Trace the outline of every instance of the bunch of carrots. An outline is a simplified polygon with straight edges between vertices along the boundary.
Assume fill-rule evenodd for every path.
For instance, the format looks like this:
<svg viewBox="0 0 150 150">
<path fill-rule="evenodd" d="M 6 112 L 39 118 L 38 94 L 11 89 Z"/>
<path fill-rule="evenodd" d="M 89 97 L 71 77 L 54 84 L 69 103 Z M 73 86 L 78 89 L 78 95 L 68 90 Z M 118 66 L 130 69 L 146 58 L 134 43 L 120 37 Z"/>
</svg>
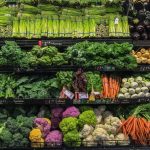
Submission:
<svg viewBox="0 0 150 150">
<path fill-rule="evenodd" d="M 119 92 L 120 88 L 120 82 L 121 78 L 115 75 L 111 75 L 109 76 L 105 74 L 103 74 L 102 77 L 103 90 L 102 91 L 102 98 L 109 98 L 113 100 L 116 98 Z"/>
<path fill-rule="evenodd" d="M 134 111 L 131 116 L 129 116 L 126 120 L 122 121 L 122 124 L 120 128 L 119 127 L 119 131 L 122 130 L 122 131 L 126 136 L 130 136 L 132 139 L 133 140 L 138 143 L 144 145 L 149 145 L 150 143 L 150 114 L 149 112 L 150 108 L 150 104 L 143 104 L 145 105 L 141 105 L 137 107 Z"/>
</svg>

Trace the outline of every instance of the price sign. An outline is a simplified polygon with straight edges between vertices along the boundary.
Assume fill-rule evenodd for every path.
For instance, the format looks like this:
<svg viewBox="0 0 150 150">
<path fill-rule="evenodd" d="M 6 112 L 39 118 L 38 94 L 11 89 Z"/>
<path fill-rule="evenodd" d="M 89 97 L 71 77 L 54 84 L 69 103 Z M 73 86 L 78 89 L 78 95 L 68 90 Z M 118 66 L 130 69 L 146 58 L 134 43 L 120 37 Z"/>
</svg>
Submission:
<svg viewBox="0 0 150 150">
<path fill-rule="evenodd" d="M 140 66 L 139 70 L 143 72 L 146 71 L 150 71 L 150 65 L 143 65 L 145 66 Z"/>
<path fill-rule="evenodd" d="M 57 46 L 62 46 L 62 43 L 58 41 L 54 41 L 50 40 L 52 41 L 48 40 L 50 41 L 41 41 L 40 45 L 43 46 L 48 46 L 52 45 Z M 41 43 L 42 43 L 42 44 L 41 45 Z"/>
<path fill-rule="evenodd" d="M 13 100 L 13 103 L 16 104 L 24 104 L 24 100 Z"/>
</svg>

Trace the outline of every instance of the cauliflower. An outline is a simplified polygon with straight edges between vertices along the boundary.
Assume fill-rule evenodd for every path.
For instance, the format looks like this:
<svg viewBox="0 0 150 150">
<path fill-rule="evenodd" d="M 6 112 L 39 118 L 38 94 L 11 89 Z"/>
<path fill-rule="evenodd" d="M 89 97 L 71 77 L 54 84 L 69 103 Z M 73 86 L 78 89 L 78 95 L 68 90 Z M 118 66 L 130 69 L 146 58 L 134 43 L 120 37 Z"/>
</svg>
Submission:
<svg viewBox="0 0 150 150">
<path fill-rule="evenodd" d="M 129 137 L 126 136 L 122 133 L 118 133 L 120 134 L 116 135 L 115 140 L 117 140 L 117 143 L 120 145 L 129 145 L 130 144 Z"/>
<path fill-rule="evenodd" d="M 128 88 L 130 87 L 130 83 L 129 82 L 125 82 L 123 85 L 123 87 Z"/>
<path fill-rule="evenodd" d="M 135 81 L 138 83 L 141 83 L 143 79 L 141 76 L 137 76 L 139 77 L 136 77 Z"/>
<path fill-rule="evenodd" d="M 43 137 L 46 137 L 47 135 L 50 131 L 51 127 L 51 123 L 49 119 L 45 118 L 35 118 L 34 123 L 41 131 L 43 135 Z"/>
<path fill-rule="evenodd" d="M 85 124 L 83 128 L 80 133 L 80 137 L 83 138 L 85 138 L 89 135 L 94 131 L 94 128 L 92 126 Z"/>
<path fill-rule="evenodd" d="M 145 97 L 145 94 L 142 92 L 141 91 L 138 95 L 138 97 Z"/>
<path fill-rule="evenodd" d="M 108 134 L 106 130 L 102 128 L 96 128 L 92 134 L 93 135 L 93 139 L 96 141 L 103 140 L 107 140 L 108 138 Z"/>
<path fill-rule="evenodd" d="M 121 124 L 121 120 L 117 117 L 110 116 L 104 119 L 105 124 L 107 124 L 115 127 L 119 127 Z"/>
<path fill-rule="evenodd" d="M 124 94 L 119 93 L 118 96 L 119 99 L 124 99 L 125 98 Z"/>
<path fill-rule="evenodd" d="M 107 124 L 105 124 L 103 128 L 110 134 L 111 133 L 112 134 L 116 134 L 117 132 L 117 127 Z"/>
<path fill-rule="evenodd" d="M 111 112 L 109 111 L 105 111 L 104 113 L 103 111 L 102 117 L 105 118 L 110 117 L 108 116 L 113 116 Z"/>
<path fill-rule="evenodd" d="M 135 90 L 135 91 L 137 94 L 141 92 L 141 88 L 137 87 Z"/>
<path fill-rule="evenodd" d="M 98 116 L 96 116 L 97 124 L 101 123 L 102 119 L 102 116 L 100 115 Z"/>
<path fill-rule="evenodd" d="M 95 142 L 92 135 L 87 136 L 84 140 L 83 138 L 82 144 L 87 147 L 90 147 L 97 146 L 97 142 Z"/>
<path fill-rule="evenodd" d="M 55 146 L 62 145 L 62 139 L 63 141 L 62 133 L 61 132 L 57 130 L 54 130 L 50 132 L 45 139 L 46 144 L 49 146 Z"/>
<path fill-rule="evenodd" d="M 149 88 L 150 90 L 150 82 L 145 82 L 145 86 Z"/>
<path fill-rule="evenodd" d="M 99 106 L 98 108 L 94 109 L 94 111 L 96 115 L 97 116 L 101 115 L 106 109 L 106 106 L 102 105 L 104 106 Z"/>
<path fill-rule="evenodd" d="M 134 94 L 130 96 L 132 97 L 130 98 L 138 98 L 138 94 Z"/>
<path fill-rule="evenodd" d="M 97 124 L 95 127 L 95 129 L 100 128 L 104 128 L 104 125 L 102 124 Z"/>
<path fill-rule="evenodd" d="M 146 93 L 145 95 L 146 97 L 150 97 L 150 93 Z"/>
<path fill-rule="evenodd" d="M 54 119 L 54 117 L 58 118 L 62 118 L 63 108 L 61 108 L 57 107 L 59 108 L 54 108 L 51 110 L 51 114 Z"/>
<path fill-rule="evenodd" d="M 138 87 L 138 83 L 136 82 L 132 82 L 131 85 L 131 87 L 135 89 L 136 88 Z"/>
<path fill-rule="evenodd" d="M 130 95 L 135 94 L 135 89 L 131 88 L 129 88 L 129 94 L 132 94 Z"/>
<path fill-rule="evenodd" d="M 125 98 L 130 98 L 130 94 L 128 93 L 126 93 L 124 94 Z"/>
<path fill-rule="evenodd" d="M 123 78 L 122 81 L 122 83 L 126 83 L 128 79 L 127 78 Z"/>
<path fill-rule="evenodd" d="M 124 94 L 128 92 L 128 89 L 124 87 L 120 89 L 120 92 Z"/>
<path fill-rule="evenodd" d="M 142 92 L 146 93 L 150 92 L 149 91 L 148 87 L 142 87 L 141 90 Z"/>
<path fill-rule="evenodd" d="M 73 106 L 69 107 L 63 112 L 63 118 L 72 117 L 78 117 L 80 114 L 79 109 Z"/>
<path fill-rule="evenodd" d="M 103 145 L 116 145 L 116 143 L 115 138 L 113 134 L 111 134 L 108 136 L 108 140 L 104 141 L 103 140 Z"/>
<path fill-rule="evenodd" d="M 132 83 L 133 81 L 134 83 L 134 78 L 130 77 L 132 78 L 128 78 L 128 82 Z"/>
</svg>

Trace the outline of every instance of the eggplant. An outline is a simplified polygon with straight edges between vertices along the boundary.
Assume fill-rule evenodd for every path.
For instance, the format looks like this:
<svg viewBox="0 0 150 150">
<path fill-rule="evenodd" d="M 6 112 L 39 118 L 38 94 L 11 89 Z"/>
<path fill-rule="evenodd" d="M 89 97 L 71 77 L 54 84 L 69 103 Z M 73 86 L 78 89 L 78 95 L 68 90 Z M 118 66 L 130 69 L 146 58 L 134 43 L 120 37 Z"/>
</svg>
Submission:
<svg viewBox="0 0 150 150">
<path fill-rule="evenodd" d="M 134 40 L 139 40 L 140 38 L 140 34 L 137 32 L 133 32 L 135 33 L 131 33 L 133 34 L 131 35 Z"/>
<path fill-rule="evenodd" d="M 150 32 L 150 25 L 148 25 L 146 26 L 147 32 Z"/>
<path fill-rule="evenodd" d="M 138 17 L 140 21 L 142 21 L 146 18 L 146 14 L 144 10 L 140 10 L 138 13 Z"/>
<path fill-rule="evenodd" d="M 133 25 L 129 25 L 130 32 L 136 31 L 135 30 L 135 26 Z"/>
<path fill-rule="evenodd" d="M 142 33 L 144 30 L 145 29 L 143 25 L 141 24 L 140 24 L 136 27 L 136 31 L 140 33 Z"/>
<path fill-rule="evenodd" d="M 144 9 L 144 6 L 142 2 L 137 2 L 134 4 L 134 8 L 139 11 Z"/>
<path fill-rule="evenodd" d="M 141 34 L 141 39 L 143 40 L 147 40 L 148 38 L 148 34 L 145 32 Z"/>
<path fill-rule="evenodd" d="M 146 28 L 149 24 L 150 26 L 150 21 L 147 19 L 146 18 L 143 22 L 143 24 Z"/>
</svg>

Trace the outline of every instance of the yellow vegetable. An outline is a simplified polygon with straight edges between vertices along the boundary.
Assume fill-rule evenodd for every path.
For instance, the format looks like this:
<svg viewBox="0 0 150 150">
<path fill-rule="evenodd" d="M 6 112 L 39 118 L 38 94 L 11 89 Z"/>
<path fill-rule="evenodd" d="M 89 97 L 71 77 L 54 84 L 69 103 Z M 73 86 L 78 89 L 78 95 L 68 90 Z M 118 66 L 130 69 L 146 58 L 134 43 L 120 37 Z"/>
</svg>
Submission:
<svg viewBox="0 0 150 150">
<path fill-rule="evenodd" d="M 139 58 L 136 59 L 138 64 L 139 64 L 143 61 Z"/>
<path fill-rule="evenodd" d="M 149 58 L 150 54 L 147 52 L 143 54 L 142 53 L 142 57 Z"/>
<path fill-rule="evenodd" d="M 40 129 L 34 128 L 31 132 L 30 130 L 29 138 L 31 142 L 37 142 L 38 141 L 42 138 L 42 134 Z"/>
<path fill-rule="evenodd" d="M 139 58 L 140 56 L 141 58 L 142 54 L 141 52 L 137 52 L 136 54 Z"/>
<path fill-rule="evenodd" d="M 149 59 L 145 58 L 142 57 L 142 63 L 145 63 L 143 64 L 147 63 L 147 60 Z"/>
<path fill-rule="evenodd" d="M 31 146 L 35 148 L 36 148 L 39 147 L 37 148 L 44 147 L 44 139 L 42 138 L 37 141 L 32 143 L 31 142 Z"/>
<path fill-rule="evenodd" d="M 139 51 L 142 53 L 145 53 L 146 49 L 145 51 L 145 48 L 143 48 Z"/>
<path fill-rule="evenodd" d="M 150 64 L 150 59 L 149 60 L 148 58 L 147 63 Z"/>
</svg>

